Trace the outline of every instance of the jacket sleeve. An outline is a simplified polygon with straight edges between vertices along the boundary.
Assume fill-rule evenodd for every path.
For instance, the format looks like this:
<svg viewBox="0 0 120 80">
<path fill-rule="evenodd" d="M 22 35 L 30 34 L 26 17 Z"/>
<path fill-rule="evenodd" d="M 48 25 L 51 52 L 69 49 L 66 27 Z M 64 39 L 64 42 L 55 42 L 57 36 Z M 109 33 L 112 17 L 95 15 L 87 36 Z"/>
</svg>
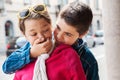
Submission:
<svg viewBox="0 0 120 80">
<path fill-rule="evenodd" d="M 76 51 L 77 51 L 80 57 L 80 59 L 82 63 L 83 68 L 86 75 L 87 80 L 99 80 L 99 72 L 98 71 L 99 69 L 97 61 L 94 56 L 93 54 L 88 48 L 85 43 L 84 43 L 80 45 Z"/>
<path fill-rule="evenodd" d="M 31 61 L 30 58 L 30 54 L 29 56 L 30 50 L 30 43 L 27 42 L 24 46 L 14 52 L 9 56 L 8 57 L 3 64 L 2 67 L 4 73 L 9 74 L 13 73 L 17 70 L 22 68 L 22 67 L 27 64 Z"/>
<path fill-rule="evenodd" d="M 90 66 L 86 73 L 87 80 L 99 80 L 98 67 L 98 65 L 96 61 L 91 67 Z"/>
</svg>

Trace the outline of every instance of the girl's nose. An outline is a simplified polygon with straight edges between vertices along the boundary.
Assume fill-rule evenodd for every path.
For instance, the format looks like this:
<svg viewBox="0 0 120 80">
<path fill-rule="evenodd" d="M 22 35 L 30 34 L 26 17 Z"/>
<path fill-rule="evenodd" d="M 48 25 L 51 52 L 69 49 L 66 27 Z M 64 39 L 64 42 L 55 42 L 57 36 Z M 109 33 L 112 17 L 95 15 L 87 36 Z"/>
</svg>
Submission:
<svg viewBox="0 0 120 80">
<path fill-rule="evenodd" d="M 40 41 L 41 42 L 45 40 L 45 39 L 44 35 L 40 34 L 39 33 L 38 37 Z"/>
</svg>

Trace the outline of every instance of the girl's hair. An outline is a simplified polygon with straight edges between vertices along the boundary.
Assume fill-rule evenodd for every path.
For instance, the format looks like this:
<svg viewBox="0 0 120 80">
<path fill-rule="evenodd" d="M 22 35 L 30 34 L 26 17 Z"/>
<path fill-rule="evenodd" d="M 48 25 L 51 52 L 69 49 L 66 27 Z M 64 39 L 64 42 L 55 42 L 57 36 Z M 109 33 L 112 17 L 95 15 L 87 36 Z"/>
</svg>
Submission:
<svg viewBox="0 0 120 80">
<path fill-rule="evenodd" d="M 81 35 L 88 31 L 89 27 L 91 24 L 93 16 L 92 12 L 90 8 L 90 7 L 85 4 L 82 3 L 78 1 L 75 1 L 65 6 L 61 11 L 59 15 L 60 18 L 64 19 L 67 24 L 72 26 L 76 28 L 78 33 Z"/>
<path fill-rule="evenodd" d="M 47 10 L 42 12 L 43 13 L 36 12 L 32 10 L 29 10 L 30 13 L 29 16 L 28 16 L 24 18 L 19 18 L 19 27 L 23 34 L 25 34 L 25 25 L 24 24 L 25 20 L 32 20 L 30 19 L 38 20 L 43 18 L 44 19 L 49 23 L 51 24 L 51 19 L 49 14 Z M 28 7 L 28 9 L 29 9 L 29 8 Z"/>
</svg>

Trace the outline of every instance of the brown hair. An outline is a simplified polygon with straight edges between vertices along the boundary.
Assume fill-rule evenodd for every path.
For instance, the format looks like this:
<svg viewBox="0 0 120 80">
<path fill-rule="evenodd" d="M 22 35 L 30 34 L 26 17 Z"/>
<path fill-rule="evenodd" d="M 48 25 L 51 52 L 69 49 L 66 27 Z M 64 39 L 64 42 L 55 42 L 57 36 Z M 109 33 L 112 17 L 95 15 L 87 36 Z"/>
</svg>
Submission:
<svg viewBox="0 0 120 80">
<path fill-rule="evenodd" d="M 25 25 L 24 24 L 25 20 L 36 19 L 34 20 L 38 19 L 38 20 L 43 18 L 44 19 L 49 23 L 51 24 L 51 19 L 49 14 L 48 11 L 45 11 L 41 13 L 38 13 L 31 10 L 28 11 L 30 11 L 30 15 L 28 17 L 21 19 L 19 19 L 19 27 L 23 34 L 25 34 Z"/>
<path fill-rule="evenodd" d="M 82 3 L 78 1 L 75 1 L 65 6 L 61 11 L 59 15 L 60 18 L 64 19 L 67 24 L 72 26 L 76 28 L 78 33 L 81 35 L 85 33 L 87 30 L 88 32 L 89 27 L 91 24 L 93 16 L 92 12 L 90 8 L 90 7 L 85 4 Z"/>
</svg>

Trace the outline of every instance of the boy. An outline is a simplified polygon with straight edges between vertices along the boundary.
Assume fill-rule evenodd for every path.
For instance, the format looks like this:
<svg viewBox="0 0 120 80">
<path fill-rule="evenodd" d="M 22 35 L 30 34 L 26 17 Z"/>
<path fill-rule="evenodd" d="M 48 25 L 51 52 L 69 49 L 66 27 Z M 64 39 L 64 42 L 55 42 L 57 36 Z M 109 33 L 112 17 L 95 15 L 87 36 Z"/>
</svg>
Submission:
<svg viewBox="0 0 120 80">
<path fill-rule="evenodd" d="M 85 75 L 86 73 L 87 80 L 99 80 L 98 69 L 98 65 L 96 60 L 90 51 L 86 46 L 83 41 L 82 38 L 87 32 L 92 21 L 93 14 L 92 13 L 91 9 L 86 5 L 80 2 L 76 1 L 74 2 L 73 2 L 63 8 L 59 15 L 59 17 L 57 21 L 56 28 L 54 31 L 55 41 L 56 39 L 57 44 L 61 44 L 62 43 L 72 45 L 75 50 L 76 50 L 80 57 L 81 62 L 84 69 Z M 13 61 L 14 66 L 15 64 L 14 63 L 20 63 L 19 59 L 22 58 L 24 58 L 25 59 L 21 61 L 22 63 L 17 67 L 16 68 L 13 66 L 12 65 L 12 62 L 9 62 L 7 59 L 3 66 L 3 71 L 7 73 L 14 72 L 22 67 L 26 64 L 33 60 L 33 58 L 37 57 L 38 55 L 38 54 L 36 55 L 31 53 L 26 52 L 26 46 L 29 46 L 29 43 L 26 44 L 26 45 L 17 51 L 12 54 L 9 58 L 9 59 L 14 57 L 16 54 L 17 53 L 22 53 L 20 57 L 15 61 Z M 27 48 L 27 51 L 30 51 L 30 48 Z M 12 67 L 7 67 L 5 67 L 9 65 Z M 10 69 L 13 68 L 14 67 L 14 69 Z M 23 49 L 23 53 L 22 51 Z"/>
</svg>

